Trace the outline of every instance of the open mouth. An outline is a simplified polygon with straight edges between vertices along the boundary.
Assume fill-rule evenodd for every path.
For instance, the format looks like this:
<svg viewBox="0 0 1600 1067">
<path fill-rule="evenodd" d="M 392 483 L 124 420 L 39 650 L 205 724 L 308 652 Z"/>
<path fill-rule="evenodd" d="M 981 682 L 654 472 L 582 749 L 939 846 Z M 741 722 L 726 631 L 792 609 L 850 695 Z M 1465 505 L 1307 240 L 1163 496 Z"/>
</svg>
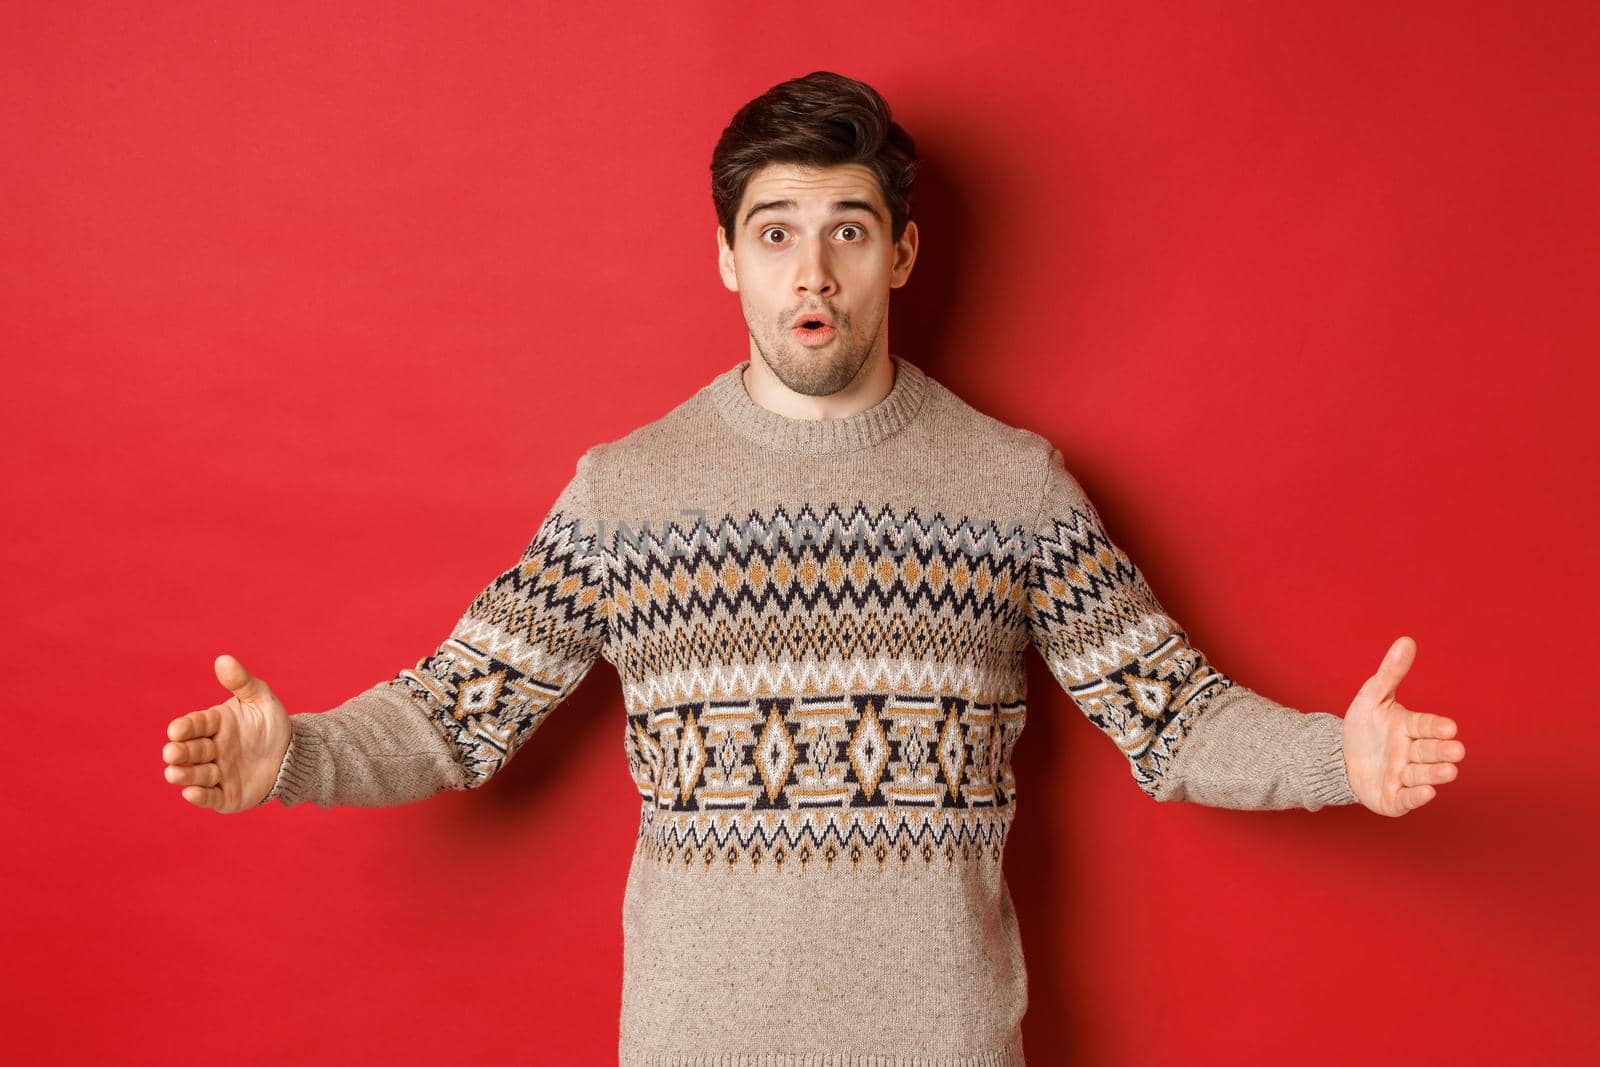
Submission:
<svg viewBox="0 0 1600 1067">
<path fill-rule="evenodd" d="M 822 320 L 801 320 L 792 329 L 792 335 L 797 338 L 800 342 L 809 346 L 828 343 L 835 335 L 834 326 Z"/>
<path fill-rule="evenodd" d="M 835 328 L 830 315 L 824 314 L 811 316 L 802 314 L 791 321 L 791 335 L 799 342 L 809 347 L 818 347 L 830 343 L 835 335 Z"/>
</svg>

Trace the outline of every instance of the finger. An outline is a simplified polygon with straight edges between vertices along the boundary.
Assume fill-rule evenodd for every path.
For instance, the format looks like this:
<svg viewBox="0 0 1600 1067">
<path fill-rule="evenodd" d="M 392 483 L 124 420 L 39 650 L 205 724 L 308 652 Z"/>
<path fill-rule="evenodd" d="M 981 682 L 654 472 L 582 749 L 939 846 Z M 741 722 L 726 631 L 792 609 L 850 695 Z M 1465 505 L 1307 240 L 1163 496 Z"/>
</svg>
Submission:
<svg viewBox="0 0 1600 1067">
<path fill-rule="evenodd" d="M 1367 694 L 1378 700 L 1392 698 L 1414 660 L 1416 648 L 1414 640 L 1407 636 L 1402 636 L 1392 643 L 1377 671 L 1362 687 Z"/>
<path fill-rule="evenodd" d="M 179 741 L 200 737 L 216 735 L 221 726 L 221 712 L 214 707 L 189 713 L 170 722 L 167 731 L 170 740 Z"/>
<path fill-rule="evenodd" d="M 189 765 L 169 765 L 164 768 L 164 774 L 168 783 L 190 786 L 217 786 L 220 782 L 220 768 L 215 762 Z"/>
<path fill-rule="evenodd" d="M 1406 714 L 1406 726 L 1409 736 L 1416 738 L 1425 738 L 1429 737 L 1445 739 L 1453 738 L 1458 727 L 1455 721 L 1445 716 L 1441 715 L 1411 711 Z"/>
<path fill-rule="evenodd" d="M 1460 761 L 1465 755 L 1464 744 L 1458 741 L 1428 738 L 1411 739 L 1408 748 L 1408 760 L 1417 763 L 1435 763 Z"/>
<path fill-rule="evenodd" d="M 203 737 L 194 740 L 168 742 L 163 749 L 163 759 L 170 764 L 194 764 L 212 762 L 216 759 L 217 747 L 215 739 L 211 737 Z"/>
<path fill-rule="evenodd" d="M 1437 791 L 1430 785 L 1425 784 L 1401 789 L 1397 795 L 1399 804 L 1404 812 L 1414 810 L 1433 799 Z"/>
<path fill-rule="evenodd" d="M 218 681 L 242 701 L 254 701 L 264 699 L 269 695 L 270 691 L 264 682 L 250 673 L 239 660 L 227 653 L 217 657 L 213 664 Z"/>
<path fill-rule="evenodd" d="M 215 809 L 223 803 L 222 790 L 218 788 L 209 788 L 195 785 L 191 785 L 184 788 L 181 794 L 185 800 L 199 807 Z"/>
<path fill-rule="evenodd" d="M 1409 763 L 1402 768 L 1400 779 L 1403 786 L 1416 786 L 1441 783 L 1454 780 L 1459 772 L 1454 763 Z"/>
</svg>

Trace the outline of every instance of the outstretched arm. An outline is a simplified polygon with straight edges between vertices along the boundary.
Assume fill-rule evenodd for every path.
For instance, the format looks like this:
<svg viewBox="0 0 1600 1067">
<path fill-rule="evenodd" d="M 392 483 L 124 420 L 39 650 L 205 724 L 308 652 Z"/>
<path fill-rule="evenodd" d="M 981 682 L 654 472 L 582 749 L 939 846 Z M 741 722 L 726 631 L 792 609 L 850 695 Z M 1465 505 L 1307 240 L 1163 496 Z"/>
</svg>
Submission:
<svg viewBox="0 0 1600 1067">
<path fill-rule="evenodd" d="M 593 449 L 584 455 L 519 559 L 478 594 L 451 632 L 427 658 L 325 712 L 289 714 L 267 686 L 230 655 L 217 657 L 216 677 L 232 694 L 226 702 L 172 720 L 163 752 L 167 781 L 180 786 L 189 803 L 230 814 L 277 799 L 285 808 L 308 802 L 323 806 L 387 806 L 413 802 L 447 789 L 476 789 L 498 771 L 585 676 L 603 650 L 608 627 L 608 578 L 587 476 Z"/>
<path fill-rule="evenodd" d="M 1065 466 L 1059 450 L 1049 450 L 1027 570 L 1026 614 L 1031 638 L 1059 683 L 1092 723 L 1119 746 L 1139 787 L 1157 801 L 1185 800 L 1211 806 L 1247 809 L 1306 808 L 1362 802 L 1388 814 L 1398 802 L 1414 806 L 1431 796 L 1431 784 L 1454 772 L 1425 768 L 1430 762 L 1458 758 L 1463 749 L 1439 746 L 1434 732 L 1455 726 L 1404 718 L 1392 702 L 1394 671 L 1389 663 L 1363 690 L 1349 720 L 1325 712 L 1302 712 L 1272 701 L 1215 669 L 1158 601 L 1134 563 L 1111 541 L 1095 508 Z M 1395 781 L 1424 789 L 1401 795 Z"/>
<path fill-rule="evenodd" d="M 286 808 L 309 801 L 321 806 L 386 806 L 414 801 L 446 789 L 475 789 L 499 771 L 588 673 L 603 651 L 608 627 L 608 573 L 597 535 L 597 516 L 590 485 L 590 464 L 600 445 L 585 453 L 517 562 L 491 581 L 475 598 L 447 636 L 428 657 L 327 712 L 289 716 L 293 732 L 276 796 Z"/>
</svg>

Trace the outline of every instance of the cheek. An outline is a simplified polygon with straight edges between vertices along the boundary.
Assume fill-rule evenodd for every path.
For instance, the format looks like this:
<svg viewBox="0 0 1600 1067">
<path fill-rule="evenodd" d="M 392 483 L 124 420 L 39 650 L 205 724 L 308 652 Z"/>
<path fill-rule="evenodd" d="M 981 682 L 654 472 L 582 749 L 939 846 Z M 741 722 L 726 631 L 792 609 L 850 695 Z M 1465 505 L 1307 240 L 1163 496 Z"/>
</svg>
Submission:
<svg viewBox="0 0 1600 1067">
<path fill-rule="evenodd" d="M 858 292 L 874 294 L 873 301 L 878 299 L 877 294 L 887 292 L 893 279 L 893 264 L 889 260 L 874 256 L 870 258 L 863 256 L 859 262 L 850 264 L 847 268 L 852 285 Z"/>
<path fill-rule="evenodd" d="M 774 282 L 770 270 L 763 270 L 758 264 L 746 262 L 738 265 L 736 273 L 742 298 L 754 305 L 771 302 L 770 294 L 773 290 Z"/>
<path fill-rule="evenodd" d="M 741 287 L 738 293 L 742 310 L 747 323 L 754 328 L 764 328 L 777 318 L 778 311 L 770 306 L 769 302 L 756 293 L 746 279 L 741 278 Z"/>
<path fill-rule="evenodd" d="M 747 310 L 758 317 L 775 317 L 782 311 L 782 288 L 776 288 L 771 279 L 757 273 L 740 276 L 740 296 Z"/>
</svg>

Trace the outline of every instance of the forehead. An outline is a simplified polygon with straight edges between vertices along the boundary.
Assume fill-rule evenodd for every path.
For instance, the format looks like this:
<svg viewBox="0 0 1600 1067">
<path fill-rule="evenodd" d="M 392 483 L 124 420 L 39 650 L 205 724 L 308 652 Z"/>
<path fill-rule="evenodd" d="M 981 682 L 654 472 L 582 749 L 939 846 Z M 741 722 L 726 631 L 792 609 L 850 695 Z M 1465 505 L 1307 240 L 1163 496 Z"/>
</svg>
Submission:
<svg viewBox="0 0 1600 1067">
<path fill-rule="evenodd" d="M 757 201 L 795 200 L 801 211 L 828 211 L 835 201 L 853 199 L 865 200 L 886 211 L 876 177 L 867 166 L 853 163 L 819 167 L 790 163 L 772 163 L 763 167 L 747 181 L 740 207 L 740 218 Z"/>
</svg>

